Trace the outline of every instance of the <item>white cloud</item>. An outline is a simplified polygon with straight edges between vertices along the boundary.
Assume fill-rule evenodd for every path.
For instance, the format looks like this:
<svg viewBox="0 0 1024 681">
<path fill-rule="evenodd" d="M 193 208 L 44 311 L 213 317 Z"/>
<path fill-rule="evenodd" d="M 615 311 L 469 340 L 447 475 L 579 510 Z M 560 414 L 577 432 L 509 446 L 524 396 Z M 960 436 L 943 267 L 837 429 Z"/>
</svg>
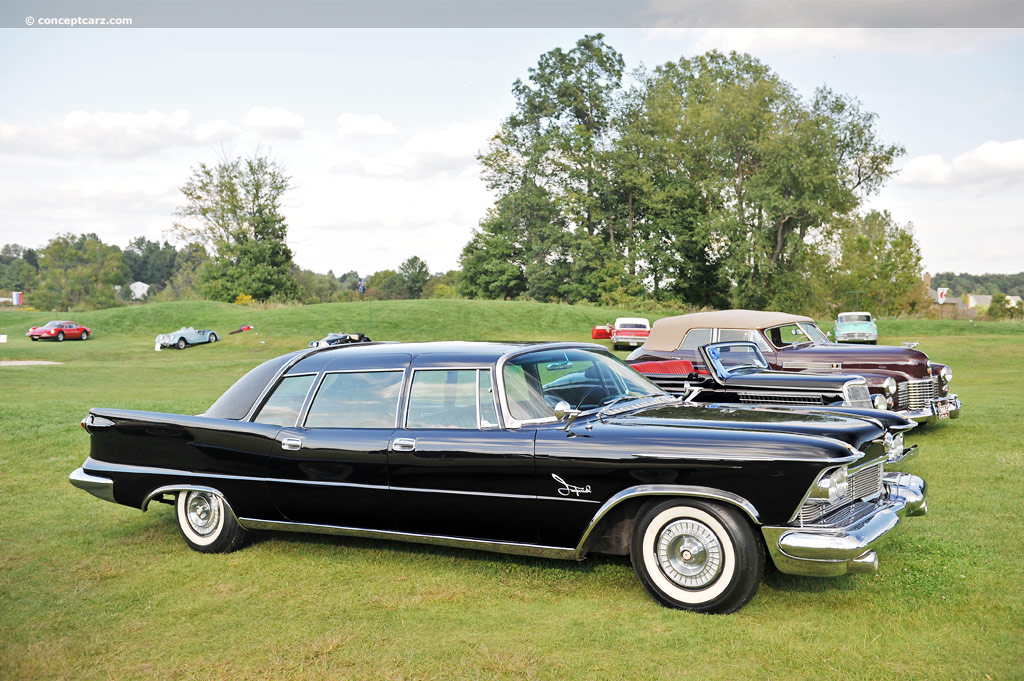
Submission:
<svg viewBox="0 0 1024 681">
<path fill-rule="evenodd" d="M 305 118 L 296 113 L 282 108 L 274 107 L 254 106 L 247 113 L 241 122 L 244 127 L 269 137 L 294 138 L 301 136 Z"/>
<path fill-rule="evenodd" d="M 699 29 L 677 28 L 654 28 L 649 33 L 649 40 L 691 40 L 693 51 L 701 53 L 711 50 L 747 52 L 755 54 L 827 54 L 859 52 L 870 53 L 947 53 L 964 52 L 980 47 L 990 47 L 994 43 L 1011 38 L 1016 34 L 1012 31 L 973 29 L 944 30 L 922 29 L 811 28 L 721 28 Z"/>
<path fill-rule="evenodd" d="M 915 157 L 908 162 L 897 177 L 897 182 L 907 185 L 929 186 L 938 185 L 983 185 L 1008 186 L 1024 181 L 1024 138 L 1005 142 L 988 141 L 977 147 L 955 157 L 948 163 L 940 154 L 932 154 Z"/>
<path fill-rule="evenodd" d="M 343 113 L 337 117 L 338 133 L 339 137 L 391 135 L 398 132 L 398 127 L 378 114 L 362 115 Z"/>
<path fill-rule="evenodd" d="M 374 177 L 403 177 L 409 179 L 436 176 L 442 174 L 463 174 L 470 172 L 475 176 L 477 169 L 476 155 L 484 149 L 497 128 L 495 123 L 488 121 L 456 123 L 439 130 L 422 130 L 411 135 L 399 148 L 372 154 L 363 153 L 350 149 L 341 149 L 334 152 L 333 171 L 348 175 L 364 175 Z"/>
<path fill-rule="evenodd" d="M 239 130 L 223 121 L 213 121 L 197 125 L 193 123 L 188 110 L 178 109 L 170 113 L 152 110 L 142 113 L 97 111 L 99 112 L 73 111 L 60 118 L 36 125 L 13 123 L 0 120 L 0 152 L 23 153 L 38 155 L 91 154 L 114 157 L 134 157 L 147 155 L 175 145 L 193 145 L 227 140 Z"/>
</svg>

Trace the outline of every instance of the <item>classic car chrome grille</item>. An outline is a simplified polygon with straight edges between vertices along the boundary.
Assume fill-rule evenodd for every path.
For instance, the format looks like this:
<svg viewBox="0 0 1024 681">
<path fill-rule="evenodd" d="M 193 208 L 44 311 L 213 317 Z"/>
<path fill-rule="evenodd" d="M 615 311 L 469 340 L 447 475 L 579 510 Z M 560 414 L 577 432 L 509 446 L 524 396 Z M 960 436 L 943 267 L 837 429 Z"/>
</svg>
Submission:
<svg viewBox="0 0 1024 681">
<path fill-rule="evenodd" d="M 876 495 L 882 490 L 883 461 L 878 462 L 864 467 L 850 473 L 848 479 L 848 492 L 843 500 L 835 504 L 826 504 L 808 500 L 801 508 L 797 518 L 798 522 L 802 525 L 813 524 L 840 524 L 842 519 L 838 512 L 848 507 L 854 508 L 858 505 L 853 502 Z"/>
<path fill-rule="evenodd" d="M 821 395 L 813 394 L 783 394 L 750 392 L 752 393 L 738 393 L 740 403 L 753 404 L 796 405 L 823 405 L 823 399 Z"/>
<path fill-rule="evenodd" d="M 869 390 L 865 383 L 852 383 L 845 386 L 844 390 L 847 402 L 852 406 L 866 408 L 874 408 Z"/>
<path fill-rule="evenodd" d="M 899 383 L 896 404 L 898 409 L 920 409 L 927 408 L 933 399 L 938 398 L 938 382 L 936 377 L 924 379 L 912 380 Z"/>
</svg>

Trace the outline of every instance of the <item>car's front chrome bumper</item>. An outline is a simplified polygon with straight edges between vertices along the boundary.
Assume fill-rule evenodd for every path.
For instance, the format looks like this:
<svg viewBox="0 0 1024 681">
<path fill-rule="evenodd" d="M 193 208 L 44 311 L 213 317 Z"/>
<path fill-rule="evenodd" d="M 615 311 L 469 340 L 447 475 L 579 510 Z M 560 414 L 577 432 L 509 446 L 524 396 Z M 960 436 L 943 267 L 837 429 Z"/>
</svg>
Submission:
<svg viewBox="0 0 1024 681">
<path fill-rule="evenodd" d="M 104 500 L 116 503 L 113 492 L 114 483 L 112 479 L 93 475 L 85 472 L 83 468 L 78 468 L 69 475 L 69 480 L 73 486 L 88 492 L 97 497 Z"/>
<path fill-rule="evenodd" d="M 919 423 L 931 423 L 948 418 L 953 419 L 959 418 L 961 405 L 957 395 L 951 393 L 944 397 L 933 399 L 927 407 L 918 410 L 896 411 L 907 418 Z"/>
<path fill-rule="evenodd" d="M 861 332 L 849 332 L 836 335 L 836 342 L 869 341 L 877 341 L 878 336 L 877 333 Z"/>
<path fill-rule="evenodd" d="M 913 475 L 893 472 L 883 474 L 883 493 L 873 501 L 861 503 L 862 510 L 854 514 L 846 524 L 835 525 L 783 526 L 766 526 L 761 529 L 771 557 L 780 572 L 808 576 L 834 576 L 858 572 L 873 572 L 878 568 L 877 548 L 882 539 L 896 526 L 902 517 L 926 515 L 925 480 Z"/>
</svg>

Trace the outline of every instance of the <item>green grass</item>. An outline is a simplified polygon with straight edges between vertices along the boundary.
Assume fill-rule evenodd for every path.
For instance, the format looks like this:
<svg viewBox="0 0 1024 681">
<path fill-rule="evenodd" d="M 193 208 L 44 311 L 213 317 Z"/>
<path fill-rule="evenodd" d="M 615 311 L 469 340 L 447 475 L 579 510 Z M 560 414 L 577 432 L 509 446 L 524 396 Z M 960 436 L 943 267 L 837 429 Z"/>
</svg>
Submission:
<svg viewBox="0 0 1024 681">
<path fill-rule="evenodd" d="M 77 424 L 92 405 L 194 413 L 201 411 L 241 374 L 259 362 L 333 331 L 361 331 L 385 339 L 589 339 L 589 327 L 629 311 L 539 304 L 468 301 L 402 301 L 372 304 L 349 304 L 258 310 L 211 303 L 172 303 L 66 315 L 0 311 L 1 359 L 50 359 L 62 366 L 0 367 L 0 679 L 820 679 L 1024 679 L 1024 531 L 1022 527 L 1024 444 L 1020 424 L 1024 326 L 882 319 L 882 342 L 918 341 L 931 358 L 951 364 L 965 408 L 961 420 L 914 432 L 923 452 L 908 468 L 928 481 L 930 515 L 905 521 L 880 552 L 881 570 L 874 574 L 812 580 L 769 572 L 755 600 L 737 614 L 721 618 L 661 609 L 642 591 L 626 558 L 600 558 L 572 563 L 394 543 L 272 533 L 233 555 L 204 555 L 186 549 L 168 506 L 156 505 L 147 513 L 103 502 L 69 486 L 66 475 L 88 455 L 87 437 Z M 64 316 L 94 327 L 95 337 L 86 342 L 31 342 L 23 335 L 28 326 Z M 184 324 L 215 328 L 224 341 L 186 350 L 153 352 L 153 336 Z M 253 323 L 259 332 L 228 336 L 241 323 Z"/>
</svg>

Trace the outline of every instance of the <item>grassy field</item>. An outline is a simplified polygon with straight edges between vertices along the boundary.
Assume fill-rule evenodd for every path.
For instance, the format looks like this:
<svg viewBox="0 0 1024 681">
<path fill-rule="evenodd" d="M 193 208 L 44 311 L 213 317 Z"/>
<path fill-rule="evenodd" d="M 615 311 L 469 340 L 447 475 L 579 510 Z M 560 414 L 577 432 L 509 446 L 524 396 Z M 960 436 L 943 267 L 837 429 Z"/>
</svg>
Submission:
<svg viewBox="0 0 1024 681">
<path fill-rule="evenodd" d="M 929 483 L 929 516 L 905 521 L 881 551 L 879 573 L 830 579 L 797 578 L 769 571 L 756 598 L 736 615 L 708 616 L 661 609 L 644 593 L 625 558 L 599 558 L 573 563 L 383 542 L 287 534 L 266 535 L 233 555 L 203 555 L 185 548 L 169 506 L 155 504 L 148 513 L 109 504 L 71 487 L 66 476 L 86 458 L 89 441 L 78 423 L 92 405 L 197 413 L 254 364 L 334 331 L 362 331 L 380 339 L 589 339 L 589 328 L 628 310 L 480 301 L 393 301 L 369 304 L 345 304 L 259 310 L 212 303 L 171 303 L 69 315 L 0 311 L 0 360 L 52 360 L 63 365 L 0 367 L 0 679 L 802 679 L 998 680 L 1024 678 L 1024 525 L 1022 519 L 1024 325 L 882 319 L 882 342 L 918 341 L 931 358 L 951 364 L 965 408 L 961 419 L 914 433 L 923 453 L 908 468 Z M 152 337 L 184 324 L 214 328 L 224 340 L 216 345 L 155 353 Z M 32 343 L 23 335 L 28 326 L 66 317 L 95 328 L 88 342 Z M 244 322 L 255 325 L 258 333 L 226 334 Z"/>
</svg>

